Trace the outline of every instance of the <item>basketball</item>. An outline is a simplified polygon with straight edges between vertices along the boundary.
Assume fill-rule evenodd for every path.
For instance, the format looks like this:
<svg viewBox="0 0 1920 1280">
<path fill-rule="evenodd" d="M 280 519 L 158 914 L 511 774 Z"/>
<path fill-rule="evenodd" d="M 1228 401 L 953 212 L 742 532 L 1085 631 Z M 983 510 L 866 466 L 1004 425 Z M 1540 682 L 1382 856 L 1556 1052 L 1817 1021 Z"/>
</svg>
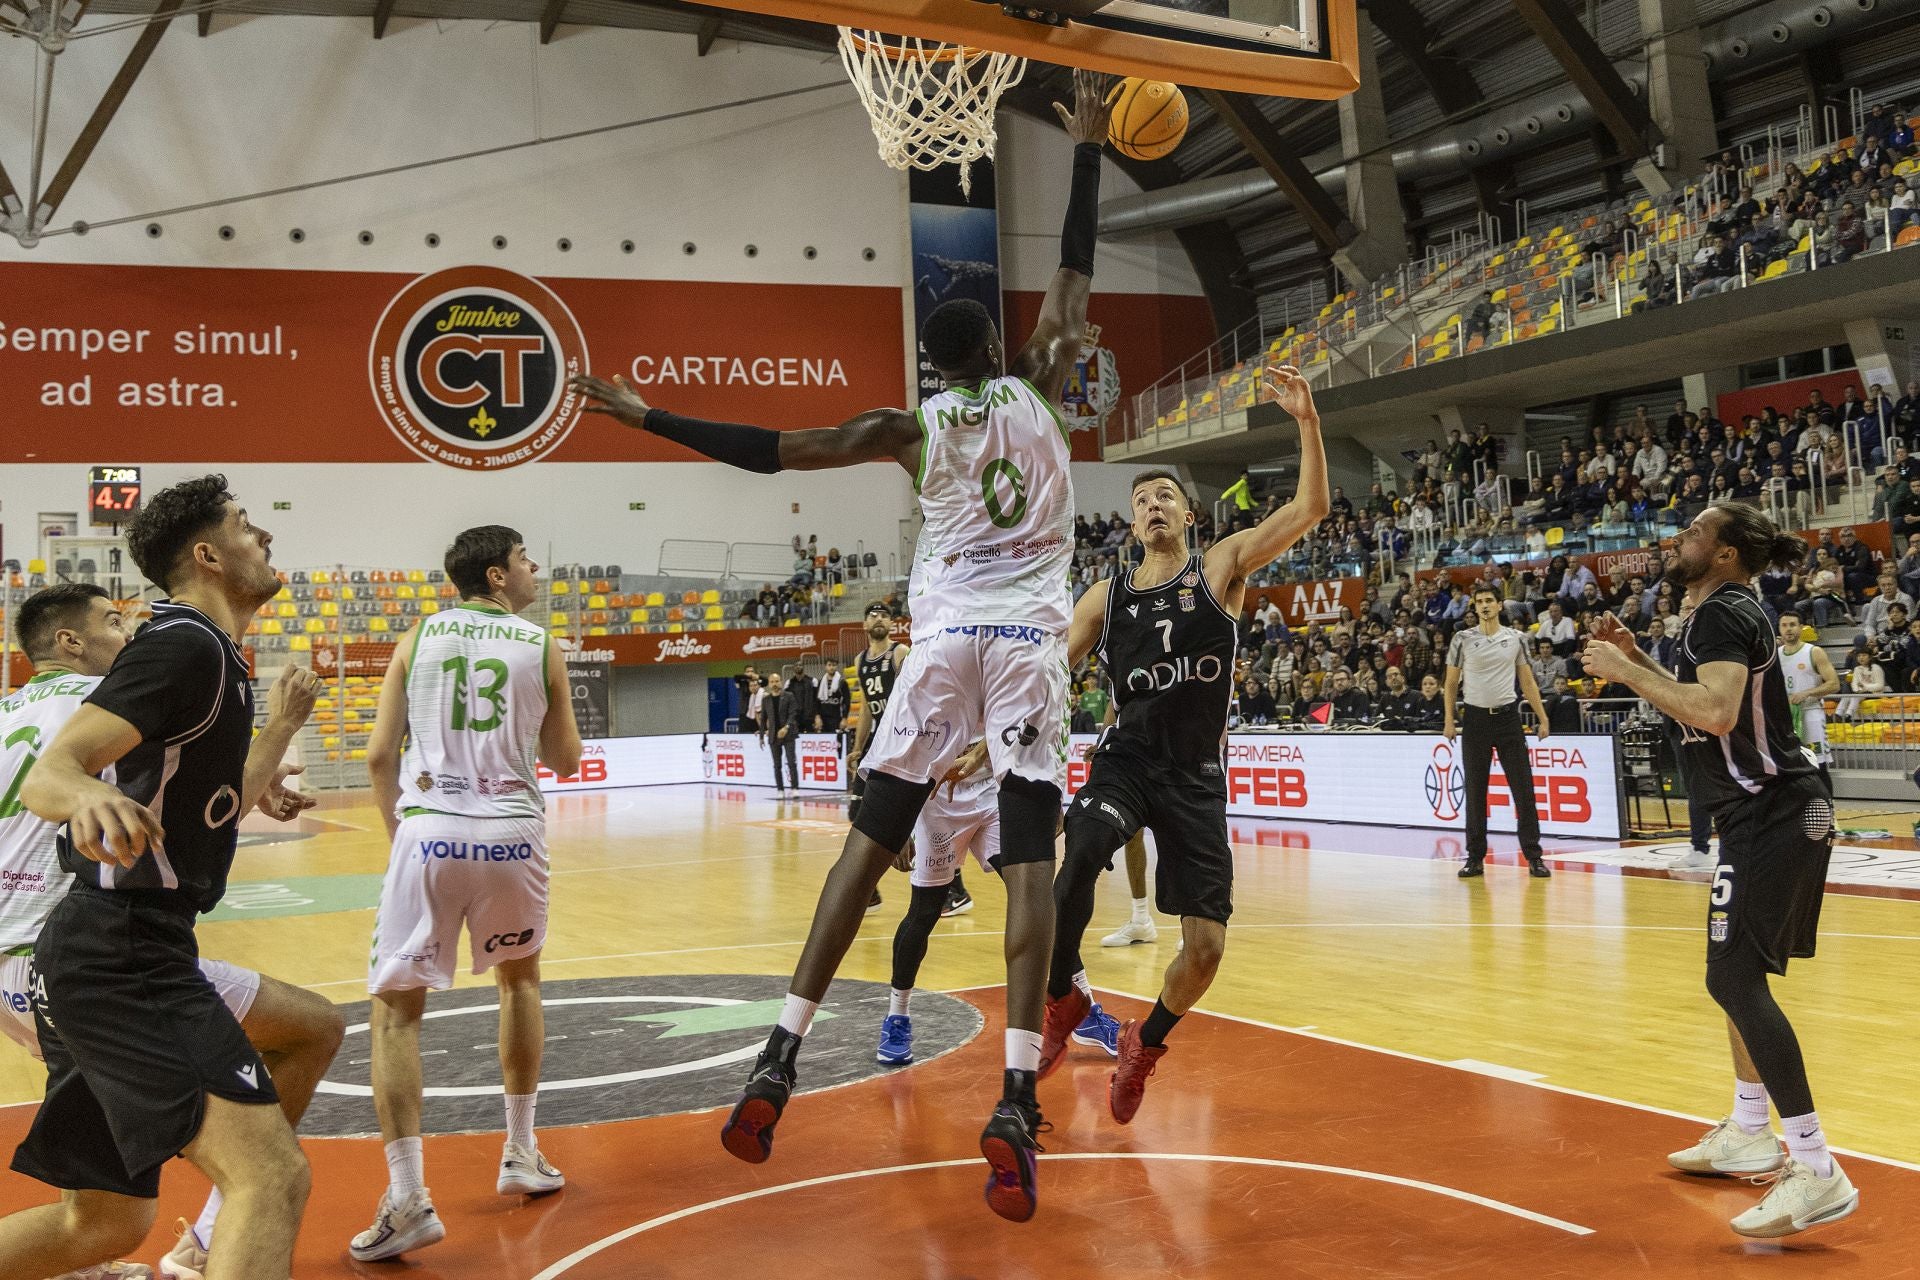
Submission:
<svg viewBox="0 0 1920 1280">
<path fill-rule="evenodd" d="M 1189 121 L 1187 102 L 1180 88 L 1170 82 L 1128 78 L 1121 82 L 1109 97 L 1113 107 L 1109 138 L 1114 147 L 1130 158 L 1146 161 L 1161 159 L 1172 152 L 1185 137 Z"/>
</svg>

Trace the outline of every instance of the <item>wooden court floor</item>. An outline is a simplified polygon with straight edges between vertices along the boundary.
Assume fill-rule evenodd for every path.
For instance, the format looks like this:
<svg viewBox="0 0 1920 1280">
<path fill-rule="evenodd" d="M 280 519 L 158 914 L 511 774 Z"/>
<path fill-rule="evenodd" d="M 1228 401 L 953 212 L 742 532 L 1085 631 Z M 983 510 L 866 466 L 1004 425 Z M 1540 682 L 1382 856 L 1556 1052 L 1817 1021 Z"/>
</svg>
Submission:
<svg viewBox="0 0 1920 1280">
<path fill-rule="evenodd" d="M 451 1236 L 402 1264 L 354 1265 L 343 1246 L 369 1219 L 385 1175 L 377 1138 L 308 1137 L 317 1179 L 294 1274 L 303 1279 L 386 1274 L 540 1280 L 778 1273 L 797 1276 L 1084 1277 L 1140 1267 L 1174 1276 L 1464 1276 L 1517 1267 L 1539 1276 L 1704 1275 L 1710 1268 L 1881 1277 L 1920 1274 L 1920 1119 L 1912 1102 L 1913 991 L 1920 990 L 1920 900 L 1831 893 L 1818 955 L 1776 986 L 1802 1036 L 1823 1121 L 1864 1197 L 1860 1213 L 1782 1248 L 1740 1241 L 1724 1223 L 1762 1193 L 1742 1183 L 1684 1179 L 1663 1158 L 1730 1107 L 1723 1022 L 1701 988 L 1705 878 L 1625 873 L 1579 860 L 1594 843 L 1557 842 L 1553 881 L 1530 881 L 1501 837 L 1485 881 L 1456 881 L 1457 837 L 1380 828 L 1236 822 L 1236 911 L 1220 980 L 1199 1014 L 1180 1025 L 1135 1124 L 1122 1129 L 1105 1113 L 1106 1062 L 1087 1048 L 1041 1090 L 1048 1120 L 1039 1217 L 1015 1227 L 984 1209 L 975 1139 L 998 1088 L 1003 898 L 991 876 L 969 875 L 978 908 L 937 927 L 920 987 L 957 993 L 978 1033 L 916 1066 L 796 1097 L 768 1165 L 744 1167 L 719 1150 L 716 1129 L 746 1064 L 718 1068 L 662 1112 L 543 1129 L 542 1144 L 571 1178 L 567 1191 L 540 1203 L 493 1196 L 498 1132 L 429 1136 L 428 1179 Z M 633 981 L 789 973 L 845 824 L 839 804 L 716 787 L 668 787 L 563 797 L 549 815 L 555 877 L 546 976 L 593 993 Z M 229 905 L 200 927 L 203 950 L 351 1003 L 364 1000 L 364 965 L 386 840 L 364 797 L 344 797 L 242 849 Z M 1150 1002 L 1177 935 L 1118 951 L 1097 943 L 1126 913 L 1124 877 L 1107 877 L 1085 956 L 1094 985 L 1123 1018 Z M 891 875 L 842 973 L 883 985 L 906 878 Z M 0 1140 L 16 1141 L 40 1092 L 35 1064 L 11 1051 L 0 1064 Z M 169 1170 L 148 1262 L 170 1245 L 172 1219 L 195 1211 L 205 1185 L 182 1163 Z M 843 1066 L 870 1055 L 871 1004 L 842 1005 Z M 39 1186 L 10 1173 L 0 1180 L 0 1210 L 44 1200 Z M 333 1076 L 351 1075 L 352 1033 Z"/>
</svg>

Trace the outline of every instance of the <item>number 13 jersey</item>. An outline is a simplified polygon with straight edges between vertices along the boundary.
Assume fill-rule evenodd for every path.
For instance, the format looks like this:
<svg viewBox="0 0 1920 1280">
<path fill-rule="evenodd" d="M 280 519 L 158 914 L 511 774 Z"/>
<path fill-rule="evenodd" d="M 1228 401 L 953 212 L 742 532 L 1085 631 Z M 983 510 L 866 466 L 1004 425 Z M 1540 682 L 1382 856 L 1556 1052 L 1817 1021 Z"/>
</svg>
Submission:
<svg viewBox="0 0 1920 1280">
<path fill-rule="evenodd" d="M 416 631 L 406 682 L 408 737 L 401 768 L 401 814 L 431 812 L 474 817 L 542 817 L 545 809 L 537 778 L 538 737 L 549 705 L 546 672 L 548 636 L 541 628 L 496 608 L 471 601 L 427 619 Z"/>
</svg>

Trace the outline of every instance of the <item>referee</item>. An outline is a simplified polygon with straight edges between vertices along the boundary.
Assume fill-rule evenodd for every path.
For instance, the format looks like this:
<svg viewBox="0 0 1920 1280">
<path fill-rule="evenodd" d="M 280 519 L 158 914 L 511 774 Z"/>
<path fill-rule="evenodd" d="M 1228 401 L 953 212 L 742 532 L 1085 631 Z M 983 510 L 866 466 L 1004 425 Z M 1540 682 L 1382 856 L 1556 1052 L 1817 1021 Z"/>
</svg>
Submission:
<svg viewBox="0 0 1920 1280">
<path fill-rule="evenodd" d="M 1458 877 L 1465 879 L 1483 876 L 1487 845 L 1488 789 L 1492 756 L 1497 750 L 1517 816 L 1520 841 L 1532 877 L 1547 878 L 1552 874 L 1544 864 L 1539 823 L 1525 732 L 1518 707 L 1522 692 L 1534 712 L 1542 741 L 1550 735 L 1549 724 L 1521 633 L 1503 625 L 1501 597 L 1491 587 L 1481 586 L 1474 591 L 1473 604 L 1478 626 L 1457 631 L 1449 645 L 1444 688 L 1444 735 L 1451 741 L 1463 727 L 1467 857 Z M 1464 692 L 1465 706 L 1457 718 L 1455 705 Z"/>
</svg>

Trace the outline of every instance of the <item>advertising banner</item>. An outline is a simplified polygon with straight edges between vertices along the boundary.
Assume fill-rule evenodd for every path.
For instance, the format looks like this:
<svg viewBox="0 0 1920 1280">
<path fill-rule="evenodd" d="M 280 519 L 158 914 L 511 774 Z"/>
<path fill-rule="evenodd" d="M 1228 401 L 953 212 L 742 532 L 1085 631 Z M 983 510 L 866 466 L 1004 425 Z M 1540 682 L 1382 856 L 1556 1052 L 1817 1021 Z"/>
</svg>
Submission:
<svg viewBox="0 0 1920 1280">
<path fill-rule="evenodd" d="M 972 162 L 970 193 L 961 191 L 958 167 L 944 165 L 932 171 L 909 170 L 909 221 L 915 334 L 921 333 L 927 318 L 940 304 L 965 298 L 981 303 L 1003 334 L 995 170 L 991 158 Z M 922 350 L 917 361 L 917 404 L 942 390 L 942 380 Z"/>
<path fill-rule="evenodd" d="M 1249 611 L 1259 608 L 1267 599 L 1276 602 L 1288 626 L 1299 627 L 1312 623 L 1324 623 L 1338 619 L 1340 607 L 1347 607 L 1357 618 L 1365 601 L 1366 579 L 1348 578 L 1293 582 L 1275 586 L 1251 588 L 1247 591 L 1244 608 Z"/>
<path fill-rule="evenodd" d="M 543 767 L 539 771 L 541 789 L 548 794 L 639 786 L 711 782 L 773 787 L 771 754 L 755 735 L 685 734 L 592 740 L 584 742 L 579 774 L 559 778 Z M 847 791 L 848 782 L 837 739 L 832 735 L 802 734 L 796 744 L 801 789 L 831 792 Z"/>
</svg>

